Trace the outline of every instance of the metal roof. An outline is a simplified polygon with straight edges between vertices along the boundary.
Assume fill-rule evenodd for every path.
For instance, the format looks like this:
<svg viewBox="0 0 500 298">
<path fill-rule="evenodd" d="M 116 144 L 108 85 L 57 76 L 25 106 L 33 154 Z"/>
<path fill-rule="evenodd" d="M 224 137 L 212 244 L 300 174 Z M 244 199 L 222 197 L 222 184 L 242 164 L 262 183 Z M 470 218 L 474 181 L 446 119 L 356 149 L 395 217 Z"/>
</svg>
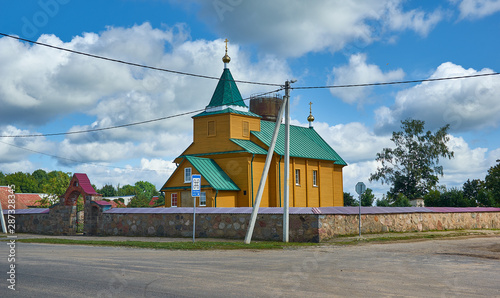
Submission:
<svg viewBox="0 0 500 298">
<path fill-rule="evenodd" d="M 253 142 L 249 140 L 235 139 L 229 139 L 233 142 L 244 149 L 247 152 L 253 154 L 261 154 L 265 155 L 267 154 L 267 150 L 261 147 Z"/>
<path fill-rule="evenodd" d="M 241 111 L 231 108 L 224 108 L 226 109 L 216 111 L 208 112 L 205 111 L 192 117 L 192 118 L 210 115 L 221 114 L 227 113 L 231 113 L 236 114 L 249 116 L 262 118 L 261 117 L 261 116 L 251 112 Z"/>
<path fill-rule="evenodd" d="M 228 105 L 247 107 L 244 102 L 230 71 L 228 68 L 225 68 L 220 78 L 216 88 L 209 104 L 207 107 L 212 107 Z"/>
<path fill-rule="evenodd" d="M 90 182 L 90 181 L 86 174 L 82 173 L 75 173 L 74 175 L 78 180 L 79 184 L 82 188 L 87 194 L 92 195 L 97 194 Z"/>
<path fill-rule="evenodd" d="M 290 156 L 295 157 L 324 160 L 330 160 L 340 165 L 348 165 L 345 161 L 329 146 L 313 128 L 308 128 L 290 125 Z M 252 131 L 251 133 L 261 141 L 268 146 L 270 146 L 275 126 L 275 122 L 261 121 L 261 131 Z M 275 148 L 275 152 L 279 155 L 284 155 L 284 147 L 285 125 L 281 124 Z"/>
<path fill-rule="evenodd" d="M 16 209 L 15 214 L 15 215 L 28 214 L 45 214 L 49 213 L 50 208 L 32 208 L 28 209 Z M 4 214 L 8 214 L 8 210 L 5 210 L 4 208 L 3 212 Z"/>
<path fill-rule="evenodd" d="M 219 166 L 214 160 L 208 158 L 204 158 L 189 156 L 185 156 L 186 160 L 198 171 L 205 180 L 209 183 L 211 187 L 217 190 L 232 190 L 239 191 L 239 188 L 231 179 Z"/>
<path fill-rule="evenodd" d="M 458 212 L 500 212 L 500 208 L 485 207 L 463 208 L 429 207 L 361 207 L 361 214 L 390 214 L 413 213 L 434 213 L 449 212 L 453 213 Z M 309 207 L 289 207 L 289 214 L 306 214 L 329 215 L 354 215 L 359 213 L 359 207 L 317 207 L 313 208 Z M 186 208 L 177 207 L 173 208 L 113 208 L 103 213 L 119 213 L 168 214 L 178 214 L 193 213 L 193 208 Z M 208 207 L 196 208 L 196 213 L 203 214 L 251 214 L 253 207 L 218 208 Z M 283 214 L 283 208 L 277 207 L 261 207 L 258 214 Z M 449 211 L 443 211 L 440 209 L 449 209 Z"/>
</svg>

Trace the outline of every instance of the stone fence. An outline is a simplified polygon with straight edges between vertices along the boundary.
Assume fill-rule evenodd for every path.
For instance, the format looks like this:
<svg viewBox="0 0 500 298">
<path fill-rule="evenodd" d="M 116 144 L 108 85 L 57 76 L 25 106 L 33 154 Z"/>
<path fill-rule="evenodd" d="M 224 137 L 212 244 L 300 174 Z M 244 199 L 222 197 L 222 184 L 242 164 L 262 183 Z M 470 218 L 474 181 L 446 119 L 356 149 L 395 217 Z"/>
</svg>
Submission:
<svg viewBox="0 0 500 298">
<path fill-rule="evenodd" d="M 411 207 L 362 207 L 361 233 L 401 232 L 439 230 L 478 229 L 500 229 L 500 208 L 481 208 Z M 192 237 L 193 208 L 111 208 L 94 208 L 91 216 L 85 215 L 86 219 L 84 231 L 88 235 L 117 236 L 188 237 Z M 317 242 L 326 241 L 338 235 L 358 234 L 358 207 L 321 207 L 319 208 L 290 208 L 290 241 L 299 242 Z M 243 239 L 246 233 L 252 208 L 196 208 L 196 237 Z M 65 226 L 68 220 L 61 220 L 73 212 L 68 206 L 68 210 L 59 208 L 51 209 L 28 209 L 16 210 L 16 231 L 20 232 L 57 235 L 74 234 L 76 231 Z M 271 240 L 280 241 L 282 237 L 282 208 L 269 207 L 260 209 L 253 235 L 254 240 Z"/>
</svg>

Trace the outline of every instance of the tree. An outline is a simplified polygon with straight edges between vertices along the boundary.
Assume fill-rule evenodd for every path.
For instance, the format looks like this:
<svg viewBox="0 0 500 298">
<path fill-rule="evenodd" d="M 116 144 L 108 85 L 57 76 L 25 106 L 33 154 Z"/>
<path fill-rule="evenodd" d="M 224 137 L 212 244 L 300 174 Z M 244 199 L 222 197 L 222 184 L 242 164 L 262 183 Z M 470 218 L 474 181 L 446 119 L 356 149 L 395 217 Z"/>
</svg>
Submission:
<svg viewBox="0 0 500 298">
<path fill-rule="evenodd" d="M 6 185 L 15 185 L 15 188 L 16 192 L 23 193 L 37 193 L 38 191 L 38 185 L 36 180 L 31 174 L 27 173 L 20 172 L 16 172 L 16 173 L 6 175 L 4 179 Z"/>
<path fill-rule="evenodd" d="M 402 193 L 400 193 L 391 200 L 390 198 L 388 199 L 392 201 L 390 207 L 411 207 L 411 205 L 410 200 Z"/>
<path fill-rule="evenodd" d="M 372 189 L 368 188 L 367 188 L 365 192 L 361 195 L 361 206 L 372 206 L 375 199 L 375 195 L 372 193 Z"/>
<path fill-rule="evenodd" d="M 114 187 L 110 184 L 107 184 L 105 185 L 97 192 L 103 195 L 103 197 L 112 197 L 116 196 L 116 192 L 117 193 Z"/>
<path fill-rule="evenodd" d="M 381 199 L 377 199 L 376 202 L 376 206 L 381 207 L 390 207 L 390 203 L 388 199 L 388 198 L 385 197 L 385 196 Z"/>
<path fill-rule="evenodd" d="M 46 171 L 42 169 L 38 169 L 33 172 L 32 175 L 35 179 L 37 182 L 38 188 L 37 193 L 42 192 L 42 188 L 45 183 L 46 183 L 48 179 L 48 175 Z"/>
<path fill-rule="evenodd" d="M 477 203 L 478 201 L 479 196 L 482 191 L 484 191 L 484 182 L 478 179 L 474 179 L 471 182 L 469 178 L 463 185 L 462 189 L 464 198 L 468 199 L 472 202 Z"/>
<path fill-rule="evenodd" d="M 449 129 L 449 125 L 442 127 L 434 134 L 430 131 L 424 132 L 424 126 L 425 122 L 420 120 L 407 119 L 402 122 L 401 131 L 393 132 L 391 140 L 395 143 L 396 148 L 384 148 L 377 156 L 376 160 L 382 164 L 382 167 L 377 168 L 376 172 L 371 174 L 369 180 L 371 181 L 375 180 L 392 185 L 388 194 L 396 196 L 400 193 L 409 199 L 422 197 L 437 184 L 439 180 L 438 175 L 443 175 L 443 167 L 438 165 L 440 157 L 451 158 L 455 155 L 449 150 L 446 144 L 449 140 L 447 133 Z"/>
<path fill-rule="evenodd" d="M 495 206 L 500 206 L 500 160 L 497 160 L 498 164 L 494 166 L 491 167 L 488 171 L 488 173 L 485 178 L 485 186 L 486 190 L 490 191 L 495 201 Z"/>
<path fill-rule="evenodd" d="M 353 196 L 349 193 L 344 192 L 343 194 L 344 202 L 344 206 L 359 206 L 358 202 L 355 200 Z"/>
<path fill-rule="evenodd" d="M 136 195 L 136 189 L 134 186 L 130 185 L 127 184 L 120 188 L 121 187 L 118 187 L 117 194 L 117 196 L 123 196 Z"/>
</svg>

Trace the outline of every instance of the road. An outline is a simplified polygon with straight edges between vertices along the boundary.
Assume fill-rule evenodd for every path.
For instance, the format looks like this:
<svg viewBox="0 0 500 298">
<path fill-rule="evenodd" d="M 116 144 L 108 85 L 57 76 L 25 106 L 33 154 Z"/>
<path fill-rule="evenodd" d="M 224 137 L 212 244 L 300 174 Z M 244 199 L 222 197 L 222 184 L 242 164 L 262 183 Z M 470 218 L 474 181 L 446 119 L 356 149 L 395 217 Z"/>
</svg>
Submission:
<svg viewBox="0 0 500 298">
<path fill-rule="evenodd" d="M 396 296 L 425 296 L 429 297 L 472 296 L 500 296 L 500 236 L 489 237 L 376 244 L 372 243 L 352 246 L 328 246 L 269 251 L 175 251 L 143 249 L 16 243 L 16 293 L 7 288 L 9 246 L 0 241 L 0 272 L 5 275 L 0 280 L 0 297 L 275 297 Z"/>
</svg>

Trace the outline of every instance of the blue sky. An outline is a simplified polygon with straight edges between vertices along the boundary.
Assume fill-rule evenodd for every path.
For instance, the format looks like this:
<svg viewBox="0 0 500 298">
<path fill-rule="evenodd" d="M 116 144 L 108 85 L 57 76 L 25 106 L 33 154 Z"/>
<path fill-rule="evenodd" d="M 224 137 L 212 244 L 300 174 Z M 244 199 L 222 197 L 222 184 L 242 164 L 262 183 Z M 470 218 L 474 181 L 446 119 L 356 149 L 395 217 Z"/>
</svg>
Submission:
<svg viewBox="0 0 500 298">
<path fill-rule="evenodd" d="M 185 0 L 118 0 L 98 1 L 40 0 L 28 2 L 4 1 L 0 6 L 0 32 L 75 50 L 157 67 L 218 77 L 222 74 L 225 37 L 229 39 L 230 68 L 235 79 L 282 84 L 288 79 L 298 79 L 294 86 L 318 86 L 410 80 L 499 72 L 500 0 L 399 1 L 343 1 Z M 307 125 L 308 103 L 312 101 L 316 130 L 349 164 L 344 170 L 344 191 L 354 193 L 354 184 L 363 180 L 380 198 L 388 187 L 367 179 L 377 169 L 376 153 L 391 145 L 390 134 L 408 117 L 426 121 L 426 129 L 435 130 L 450 123 L 450 147 L 455 153 L 455 159 L 443 161 L 444 174 L 439 183 L 448 187 L 460 186 L 468 179 L 483 179 L 487 171 L 500 157 L 500 99 L 500 75 L 471 79 L 361 88 L 302 90 L 292 90 L 292 122 L 297 125 Z M 151 119 L 204 108 L 208 104 L 217 81 L 186 77 L 93 59 L 24 43 L 3 36 L 0 40 L 0 135 L 50 133 L 104 127 Z M 107 183 L 122 185 L 145 179 L 160 187 L 176 167 L 172 162 L 192 141 L 192 118 L 185 116 L 150 124 L 95 133 L 53 137 L 0 139 L 0 170 L 5 173 L 20 171 L 31 172 L 37 169 L 85 172 L 97 187 Z M 243 97 L 272 90 L 269 86 L 238 84 Z"/>
</svg>

